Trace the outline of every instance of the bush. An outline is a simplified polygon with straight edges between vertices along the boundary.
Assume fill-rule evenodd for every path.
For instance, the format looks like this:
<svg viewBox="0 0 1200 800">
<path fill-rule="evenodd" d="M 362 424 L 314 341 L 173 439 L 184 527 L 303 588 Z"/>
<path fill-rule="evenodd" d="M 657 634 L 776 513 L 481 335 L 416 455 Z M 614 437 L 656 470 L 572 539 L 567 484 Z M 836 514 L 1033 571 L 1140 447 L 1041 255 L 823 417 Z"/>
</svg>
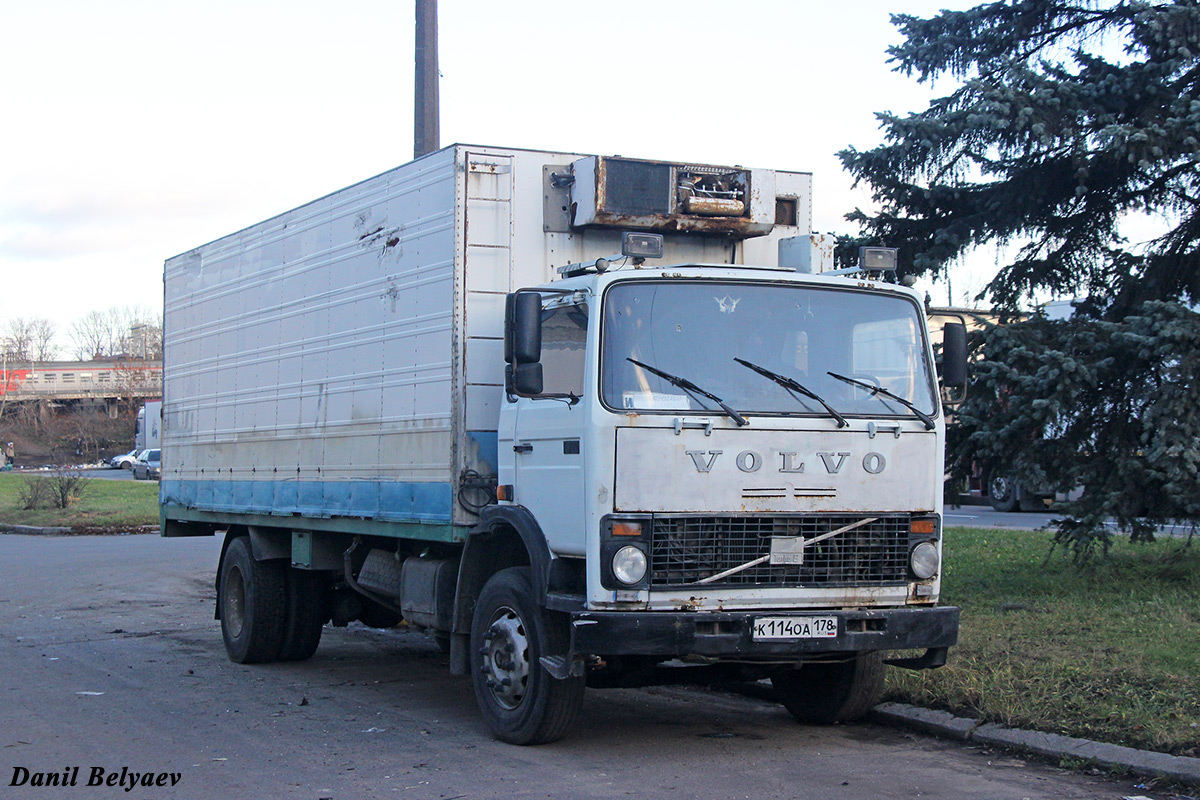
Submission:
<svg viewBox="0 0 1200 800">
<path fill-rule="evenodd" d="M 63 467 L 57 470 L 49 480 L 51 489 L 51 498 L 56 507 L 62 509 L 68 509 L 83 496 L 89 487 L 89 480 L 83 477 L 78 470 Z"/>
<path fill-rule="evenodd" d="M 31 510 L 50 506 L 50 488 L 49 483 L 45 478 L 26 476 L 17 490 L 19 507 L 23 510 Z"/>
<path fill-rule="evenodd" d="M 68 509 L 84 495 L 89 487 L 89 481 L 77 470 L 60 466 L 51 476 L 27 476 L 18 488 L 18 501 L 22 510 L 32 510 L 42 508 Z"/>
</svg>

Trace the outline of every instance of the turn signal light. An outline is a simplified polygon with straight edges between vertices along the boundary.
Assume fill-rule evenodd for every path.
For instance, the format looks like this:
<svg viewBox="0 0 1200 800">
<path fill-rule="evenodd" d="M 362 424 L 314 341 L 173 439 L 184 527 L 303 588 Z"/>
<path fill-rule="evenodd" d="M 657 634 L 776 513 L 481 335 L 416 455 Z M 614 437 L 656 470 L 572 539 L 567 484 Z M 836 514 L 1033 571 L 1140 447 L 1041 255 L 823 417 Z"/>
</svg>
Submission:
<svg viewBox="0 0 1200 800">
<path fill-rule="evenodd" d="M 642 535 L 642 524 L 638 521 L 613 521 L 611 532 L 613 536 L 630 536 L 637 537 Z"/>
<path fill-rule="evenodd" d="M 911 521 L 910 526 L 910 531 L 915 534 L 932 535 L 936 533 L 936 521 L 933 519 L 916 519 Z"/>
</svg>

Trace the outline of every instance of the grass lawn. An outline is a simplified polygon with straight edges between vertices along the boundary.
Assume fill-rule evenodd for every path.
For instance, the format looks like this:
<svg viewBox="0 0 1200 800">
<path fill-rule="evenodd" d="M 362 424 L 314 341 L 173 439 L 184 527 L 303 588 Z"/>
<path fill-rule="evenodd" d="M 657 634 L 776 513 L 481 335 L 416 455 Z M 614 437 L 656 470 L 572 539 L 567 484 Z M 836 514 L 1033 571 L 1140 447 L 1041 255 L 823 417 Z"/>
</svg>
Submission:
<svg viewBox="0 0 1200 800">
<path fill-rule="evenodd" d="M 23 486 L 30 480 L 54 480 L 48 473 L 23 474 L 11 473 L 0 473 L 0 523 L 7 524 L 41 526 L 61 526 L 77 528 L 119 528 L 130 529 L 146 525 L 159 525 L 158 483 L 153 481 L 124 481 L 87 478 L 82 496 L 68 509 L 39 508 L 27 510 L 21 508 L 20 493 Z"/>
<path fill-rule="evenodd" d="M 1189 756 L 1200 756 L 1200 541 L 1187 548 L 1179 539 L 1134 546 L 1119 536 L 1109 556 L 1081 571 L 1063 552 L 1050 553 L 1051 533 L 954 528 L 946 530 L 942 602 L 962 608 L 959 645 L 951 649 L 948 666 L 928 672 L 889 669 L 887 698 L 1008 725 Z"/>
</svg>

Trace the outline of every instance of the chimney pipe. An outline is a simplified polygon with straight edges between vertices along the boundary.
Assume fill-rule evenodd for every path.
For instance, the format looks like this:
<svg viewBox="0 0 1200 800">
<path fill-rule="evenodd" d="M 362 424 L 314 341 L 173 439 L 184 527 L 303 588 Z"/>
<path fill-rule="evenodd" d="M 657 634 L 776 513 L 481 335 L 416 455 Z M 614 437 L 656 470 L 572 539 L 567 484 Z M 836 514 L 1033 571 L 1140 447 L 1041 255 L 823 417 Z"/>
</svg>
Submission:
<svg viewBox="0 0 1200 800">
<path fill-rule="evenodd" d="M 439 149 L 439 86 L 437 20 L 437 0 L 415 0 L 416 14 L 414 117 L 414 159 Z"/>
</svg>

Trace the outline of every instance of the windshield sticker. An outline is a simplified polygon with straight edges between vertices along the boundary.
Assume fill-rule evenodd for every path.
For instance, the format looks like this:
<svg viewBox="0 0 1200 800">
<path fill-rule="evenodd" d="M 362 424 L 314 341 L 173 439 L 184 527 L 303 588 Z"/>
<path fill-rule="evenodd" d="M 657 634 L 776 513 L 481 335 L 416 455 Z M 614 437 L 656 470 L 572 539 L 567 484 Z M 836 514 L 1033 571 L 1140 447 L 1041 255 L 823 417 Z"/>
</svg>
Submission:
<svg viewBox="0 0 1200 800">
<path fill-rule="evenodd" d="M 677 395 L 660 393 L 626 392 L 623 395 L 623 407 L 627 409 L 635 408 L 652 410 L 659 409 L 669 410 L 690 409 L 690 399 L 685 395 Z"/>
</svg>

